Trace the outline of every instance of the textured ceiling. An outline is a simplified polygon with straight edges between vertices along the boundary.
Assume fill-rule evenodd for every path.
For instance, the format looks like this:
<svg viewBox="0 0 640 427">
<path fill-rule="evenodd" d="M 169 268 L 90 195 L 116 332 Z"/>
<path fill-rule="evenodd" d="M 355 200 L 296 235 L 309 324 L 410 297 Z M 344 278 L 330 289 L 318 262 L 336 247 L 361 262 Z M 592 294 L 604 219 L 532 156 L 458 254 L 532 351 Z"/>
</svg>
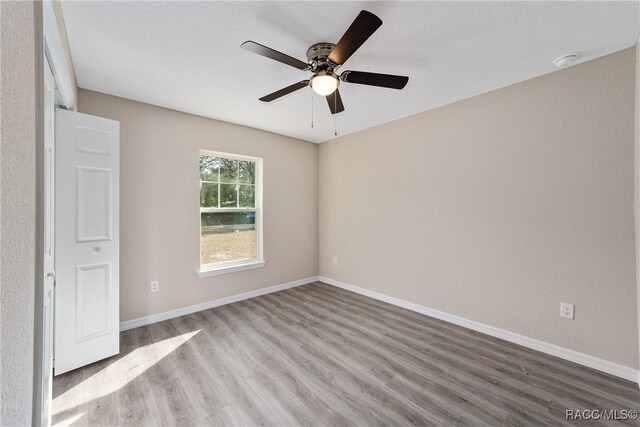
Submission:
<svg viewBox="0 0 640 427">
<path fill-rule="evenodd" d="M 316 142 L 334 139 L 334 124 L 340 136 L 401 118 L 554 71 L 553 59 L 564 53 L 579 52 L 581 62 L 632 46 L 639 39 L 640 15 L 638 2 L 234 2 L 79 2 L 63 0 L 63 8 L 78 85 L 88 89 Z M 403 91 L 343 83 L 340 88 L 346 111 L 331 117 L 325 100 L 316 95 L 314 99 L 314 125 L 311 129 L 312 89 L 304 89 L 268 104 L 259 102 L 258 98 L 297 81 L 308 78 L 309 74 L 243 50 L 239 47 L 244 40 L 253 40 L 303 60 L 309 45 L 323 40 L 336 43 L 361 9 L 372 11 L 384 21 L 383 26 L 348 60 L 343 69 L 407 75 L 411 78 Z"/>
</svg>

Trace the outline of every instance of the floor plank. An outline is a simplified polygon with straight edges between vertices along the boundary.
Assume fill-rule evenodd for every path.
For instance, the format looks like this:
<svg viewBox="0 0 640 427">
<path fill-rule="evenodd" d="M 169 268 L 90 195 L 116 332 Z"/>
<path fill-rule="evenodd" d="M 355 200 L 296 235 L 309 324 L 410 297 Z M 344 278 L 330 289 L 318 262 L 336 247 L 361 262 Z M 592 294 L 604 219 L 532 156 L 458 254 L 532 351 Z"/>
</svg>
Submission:
<svg viewBox="0 0 640 427">
<path fill-rule="evenodd" d="M 53 425 L 169 425 L 364 425 L 582 425 L 565 419 L 565 410 L 604 409 L 640 409 L 640 392 L 636 384 L 594 370 L 319 282 L 134 329 L 121 333 L 121 354 L 54 378 Z M 588 425 L 604 425 L 612 422 L 590 421 Z M 625 423 L 639 425 L 637 420 Z"/>
</svg>

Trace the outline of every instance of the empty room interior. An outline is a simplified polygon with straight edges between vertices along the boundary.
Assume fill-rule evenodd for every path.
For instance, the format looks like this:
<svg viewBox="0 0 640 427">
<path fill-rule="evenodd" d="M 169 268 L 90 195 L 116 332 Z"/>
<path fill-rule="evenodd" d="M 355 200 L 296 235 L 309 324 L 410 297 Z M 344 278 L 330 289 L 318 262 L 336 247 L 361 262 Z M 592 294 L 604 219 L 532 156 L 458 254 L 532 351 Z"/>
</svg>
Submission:
<svg viewBox="0 0 640 427">
<path fill-rule="evenodd" d="M 0 2 L 1 134 L 0 157 L 0 426 L 289 426 L 308 425 L 531 426 L 640 424 L 640 330 L 640 1 L 438 1 L 24 1 Z"/>
</svg>

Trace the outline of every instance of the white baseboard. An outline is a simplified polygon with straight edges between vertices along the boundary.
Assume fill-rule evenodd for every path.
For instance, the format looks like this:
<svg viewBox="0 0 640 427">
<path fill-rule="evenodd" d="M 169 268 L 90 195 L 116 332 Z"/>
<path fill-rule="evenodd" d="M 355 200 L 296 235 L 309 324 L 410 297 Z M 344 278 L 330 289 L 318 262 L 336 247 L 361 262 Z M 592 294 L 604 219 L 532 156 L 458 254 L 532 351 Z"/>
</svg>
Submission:
<svg viewBox="0 0 640 427">
<path fill-rule="evenodd" d="M 120 331 L 123 331 L 178 317 L 216 307 L 260 296 L 299 286 L 312 283 L 318 280 L 318 276 L 313 276 L 308 278 L 247 292 L 242 293 L 181 308 L 126 321 L 120 323 Z"/>
<path fill-rule="evenodd" d="M 437 310 L 403 300 L 342 282 L 319 275 L 318 280 L 327 284 L 347 290 L 378 300 L 451 323 L 523 346 L 598 370 L 609 374 L 635 382 L 640 383 L 640 371 L 636 369 L 599 358 L 573 350 L 515 333 Z"/>
</svg>

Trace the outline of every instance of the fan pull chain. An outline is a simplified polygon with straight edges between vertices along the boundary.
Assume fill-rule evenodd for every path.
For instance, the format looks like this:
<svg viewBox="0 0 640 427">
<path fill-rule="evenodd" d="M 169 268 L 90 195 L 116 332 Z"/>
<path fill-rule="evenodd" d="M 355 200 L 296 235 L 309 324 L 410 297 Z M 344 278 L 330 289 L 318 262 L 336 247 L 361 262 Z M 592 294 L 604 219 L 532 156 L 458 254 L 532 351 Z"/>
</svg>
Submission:
<svg viewBox="0 0 640 427">
<path fill-rule="evenodd" d="M 314 97 L 312 91 L 311 94 L 311 128 L 314 128 Z"/>
<path fill-rule="evenodd" d="M 333 114 L 334 118 L 334 136 L 337 136 L 337 100 L 338 95 L 337 91 L 335 92 L 334 93 L 334 110 L 336 113 Z"/>
</svg>

